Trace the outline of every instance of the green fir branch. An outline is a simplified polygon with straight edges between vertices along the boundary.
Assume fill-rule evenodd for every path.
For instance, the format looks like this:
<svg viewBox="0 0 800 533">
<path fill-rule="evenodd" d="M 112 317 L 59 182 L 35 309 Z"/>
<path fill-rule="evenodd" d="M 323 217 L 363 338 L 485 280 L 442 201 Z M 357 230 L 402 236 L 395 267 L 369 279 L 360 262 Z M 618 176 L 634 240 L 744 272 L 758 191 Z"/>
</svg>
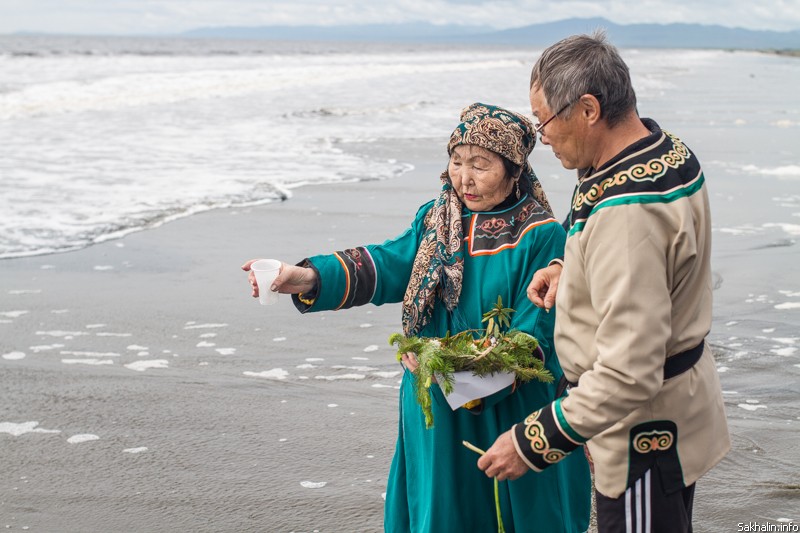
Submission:
<svg viewBox="0 0 800 533">
<path fill-rule="evenodd" d="M 389 345 L 397 345 L 397 359 L 401 360 L 402 354 L 413 353 L 420 364 L 414 372 L 417 401 L 424 413 L 427 428 L 433 427 L 433 419 L 430 390 L 434 377 L 445 394 L 450 394 L 453 389 L 455 372 L 470 371 L 477 376 L 485 376 L 501 372 L 513 372 L 518 381 L 523 382 L 534 380 L 549 383 L 553 381 L 552 375 L 535 355 L 539 344 L 536 338 L 519 330 L 503 331 L 510 327 L 510 317 L 514 310 L 503 306 L 500 296 L 493 308 L 483 315 L 483 322 L 487 323 L 486 330 L 467 330 L 454 335 L 447 334 L 441 338 L 406 337 L 397 332 L 389 337 Z"/>
</svg>

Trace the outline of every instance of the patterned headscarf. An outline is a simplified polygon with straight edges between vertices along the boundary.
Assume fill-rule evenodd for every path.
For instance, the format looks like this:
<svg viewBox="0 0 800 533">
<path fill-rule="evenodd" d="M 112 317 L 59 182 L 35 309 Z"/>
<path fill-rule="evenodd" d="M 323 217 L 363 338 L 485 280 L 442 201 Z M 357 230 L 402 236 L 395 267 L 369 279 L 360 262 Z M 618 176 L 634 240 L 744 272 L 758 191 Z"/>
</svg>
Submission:
<svg viewBox="0 0 800 533">
<path fill-rule="evenodd" d="M 452 186 L 449 175 L 446 170 L 440 177 L 443 184 L 441 192 L 426 216 L 424 233 L 415 258 L 410 279 L 403 301 L 403 329 L 406 336 L 417 335 L 430 321 L 437 294 L 450 312 L 455 308 L 459 301 L 463 278 L 463 229 L 461 221 L 462 204 Z M 526 117 L 500 107 L 475 102 L 462 110 L 459 124 L 452 133 L 447 148 L 449 156 L 456 146 L 465 144 L 481 146 L 508 159 L 523 168 L 520 179 L 531 179 L 534 196 L 544 208 L 553 213 L 546 197 L 527 160 L 536 142 L 536 135 L 532 124 Z"/>
</svg>

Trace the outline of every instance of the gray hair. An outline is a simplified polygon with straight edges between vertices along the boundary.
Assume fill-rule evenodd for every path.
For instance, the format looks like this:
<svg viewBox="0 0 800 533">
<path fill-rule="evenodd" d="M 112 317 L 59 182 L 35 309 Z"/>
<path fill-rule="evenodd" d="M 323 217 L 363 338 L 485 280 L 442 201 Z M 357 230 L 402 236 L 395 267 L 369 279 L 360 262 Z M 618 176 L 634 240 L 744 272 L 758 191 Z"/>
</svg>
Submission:
<svg viewBox="0 0 800 533">
<path fill-rule="evenodd" d="M 573 35 L 547 48 L 538 59 L 531 73 L 531 89 L 535 84 L 540 87 L 550 110 L 556 111 L 577 101 L 583 94 L 591 94 L 598 98 L 601 108 L 601 116 L 611 128 L 622 121 L 623 117 L 636 109 L 636 98 L 630 77 L 629 70 L 616 48 L 608 42 L 604 31 L 598 30 L 591 35 Z M 564 112 L 565 118 L 569 117 L 572 110 L 571 106 Z"/>
</svg>

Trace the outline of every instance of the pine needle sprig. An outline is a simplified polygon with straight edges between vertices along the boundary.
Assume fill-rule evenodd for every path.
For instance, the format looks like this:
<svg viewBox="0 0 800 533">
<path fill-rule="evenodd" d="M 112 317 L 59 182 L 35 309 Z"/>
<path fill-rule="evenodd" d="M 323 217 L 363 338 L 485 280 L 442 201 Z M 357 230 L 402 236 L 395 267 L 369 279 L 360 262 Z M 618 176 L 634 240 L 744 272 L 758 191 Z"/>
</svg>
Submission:
<svg viewBox="0 0 800 533">
<path fill-rule="evenodd" d="M 505 331 L 510 327 L 510 317 L 514 310 L 503 306 L 502 299 L 498 296 L 497 304 L 488 312 L 483 315 L 483 322 L 487 324 L 486 330 L 466 330 L 454 335 L 447 334 L 441 338 L 406 337 L 398 333 L 389 337 L 389 345 L 397 345 L 397 357 L 399 361 L 405 353 L 414 353 L 419 364 L 415 372 L 416 398 L 424 414 L 427 428 L 433 427 L 430 388 L 435 379 L 446 395 L 453 391 L 455 372 L 470 371 L 477 376 L 485 376 L 497 373 L 512 372 L 518 381 L 525 382 L 536 380 L 549 383 L 553 381 L 553 375 L 544 368 L 542 360 L 536 356 L 539 344 L 537 338 L 518 330 Z"/>
</svg>

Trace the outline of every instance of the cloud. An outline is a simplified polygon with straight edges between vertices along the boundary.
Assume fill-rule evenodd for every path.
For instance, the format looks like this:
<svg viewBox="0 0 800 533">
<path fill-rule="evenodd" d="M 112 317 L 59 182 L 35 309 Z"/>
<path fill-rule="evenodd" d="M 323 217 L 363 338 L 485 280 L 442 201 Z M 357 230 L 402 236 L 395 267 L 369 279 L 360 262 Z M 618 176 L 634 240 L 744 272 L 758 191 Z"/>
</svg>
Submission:
<svg viewBox="0 0 800 533">
<path fill-rule="evenodd" d="M 605 17 L 617 23 L 670 23 L 677 22 L 726 25 L 759 29 L 789 30 L 800 28 L 800 0 L 774 0 L 758 3 L 747 0 L 697 0 L 689 5 L 663 0 L 641 0 L 634 3 L 624 0 L 569 0 L 558 2 L 539 0 L 384 0 L 380 2 L 336 0 L 29 0 L 0 7 L 0 32 L 35 31 L 88 34 L 178 33 L 199 27 L 220 26 L 321 25 L 417 22 L 423 21 L 438 24 L 483 25 L 501 29 L 576 17 Z"/>
</svg>

